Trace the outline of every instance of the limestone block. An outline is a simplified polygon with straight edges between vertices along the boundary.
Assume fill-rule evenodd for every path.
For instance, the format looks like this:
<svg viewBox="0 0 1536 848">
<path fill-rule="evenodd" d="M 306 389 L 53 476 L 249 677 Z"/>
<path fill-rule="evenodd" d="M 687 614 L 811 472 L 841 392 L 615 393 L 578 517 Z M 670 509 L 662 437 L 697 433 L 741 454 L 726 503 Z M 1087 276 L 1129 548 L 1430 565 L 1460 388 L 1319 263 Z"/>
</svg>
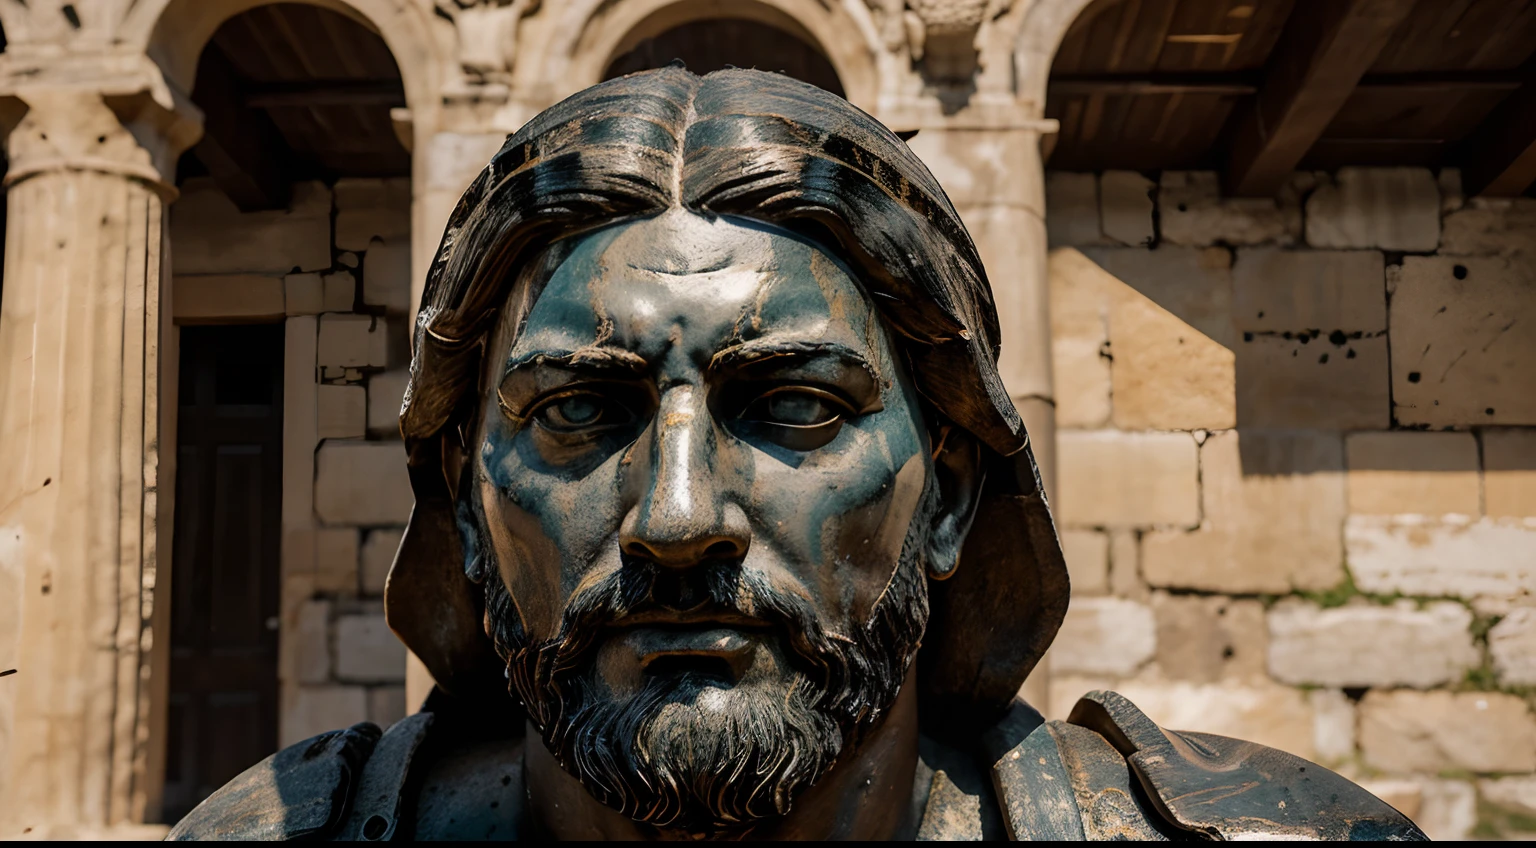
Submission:
<svg viewBox="0 0 1536 848">
<path fill-rule="evenodd" d="M 370 595 L 383 595 L 387 576 L 399 547 L 403 532 L 400 528 L 384 528 L 369 531 L 361 551 L 362 588 L 364 593 Z"/>
<path fill-rule="evenodd" d="M 384 682 L 404 682 L 406 648 L 388 627 L 382 614 L 341 615 L 336 622 L 336 673 L 338 678 L 351 681 Z"/>
<path fill-rule="evenodd" d="M 1114 431 L 1061 431 L 1057 434 L 1059 519 L 1068 526 L 1142 526 L 1165 525 L 1191 526 L 1199 522 L 1197 447 L 1191 435 L 1174 433 L 1125 433 Z"/>
<path fill-rule="evenodd" d="M 1156 189 L 1156 184 L 1134 171 L 1106 171 L 1100 178 L 1101 229 L 1105 236 L 1126 245 L 1144 246 L 1153 242 L 1155 238 L 1152 218 L 1154 206 L 1152 196 Z"/>
<path fill-rule="evenodd" d="M 407 716 L 405 686 L 378 686 L 370 689 L 368 695 L 368 720 L 373 722 L 386 729 Z"/>
<path fill-rule="evenodd" d="M 307 315 L 316 315 L 325 310 L 324 303 L 324 292 L 322 278 L 319 273 L 286 274 L 283 278 L 285 309 L 286 314 L 290 316 Z"/>
<path fill-rule="evenodd" d="M 345 271 L 322 274 L 323 312 L 352 312 L 355 303 L 356 281 L 351 272 Z"/>
<path fill-rule="evenodd" d="M 331 193 L 322 183 L 314 182 L 294 184 L 289 210 L 262 211 L 242 214 L 212 182 L 186 186 L 188 190 L 170 207 L 173 274 L 177 275 L 249 273 L 280 275 L 295 271 L 317 271 L 331 266 Z"/>
<path fill-rule="evenodd" d="M 1474 521 L 1449 517 L 1437 520 L 1413 516 L 1384 517 L 1351 516 L 1345 526 L 1345 543 L 1351 570 L 1358 588 L 1372 593 L 1473 598 L 1480 596 L 1508 596 L 1536 591 L 1536 522 L 1485 519 Z"/>
<path fill-rule="evenodd" d="M 1536 517 L 1536 429 L 1489 429 L 1482 432 L 1485 510 L 1489 517 Z"/>
<path fill-rule="evenodd" d="M 1476 785 L 1483 799 L 1507 811 L 1530 817 L 1536 817 L 1536 775 L 1520 775 L 1479 780 Z"/>
<path fill-rule="evenodd" d="M 1110 566 L 1109 585 L 1110 593 L 1116 596 L 1138 600 L 1146 600 L 1151 594 L 1140 573 L 1139 538 L 1136 531 L 1124 529 L 1110 531 L 1110 548 L 1109 552 Z"/>
<path fill-rule="evenodd" d="M 1480 510 L 1478 445 L 1471 433 L 1398 431 L 1351 433 L 1346 440 L 1348 502 L 1350 513 L 1387 515 L 1409 513 L 1425 515 L 1459 514 L 1476 517 Z"/>
<path fill-rule="evenodd" d="M 403 369 L 375 374 L 369 379 L 367 420 L 370 433 L 391 438 L 400 438 L 399 418 L 405 390 L 409 380 L 409 371 Z"/>
<path fill-rule="evenodd" d="M 1494 668 L 1502 684 L 1509 685 L 1525 685 L 1536 684 L 1536 609 L 1525 607 L 1513 609 L 1488 632 L 1488 646 Z"/>
<path fill-rule="evenodd" d="M 360 686 L 330 686 L 295 686 L 285 695 L 283 712 L 280 722 L 280 748 L 292 745 L 324 732 L 343 728 L 367 719 L 367 690 Z"/>
<path fill-rule="evenodd" d="M 327 441 L 316 454 L 315 509 L 321 520 L 328 524 L 373 525 L 399 525 L 407 520 L 414 500 L 406 470 L 405 455 L 398 442 Z"/>
<path fill-rule="evenodd" d="M 1370 248 L 1418 252 L 1436 251 L 1440 240 L 1440 192 L 1433 173 L 1422 168 L 1341 168 L 1333 181 L 1323 182 L 1309 197 L 1306 204 L 1306 239 L 1310 246 L 1328 248 Z"/>
<path fill-rule="evenodd" d="M 331 667 L 329 636 L 329 627 L 331 604 L 325 600 L 313 599 L 303 602 L 298 613 L 297 625 L 291 637 L 294 653 L 294 677 L 301 683 L 310 684 L 329 682 Z"/>
<path fill-rule="evenodd" d="M 1383 257 L 1379 251 L 1285 250 L 1264 247 L 1239 249 L 1233 267 L 1233 311 L 1236 328 L 1243 331 L 1272 332 L 1320 330 L 1324 337 L 1335 331 L 1380 333 L 1388 328 Z"/>
<path fill-rule="evenodd" d="M 1359 785 L 1419 825 L 1422 829 L 1423 825 L 1418 822 L 1423 798 L 1421 785 L 1418 781 L 1406 779 L 1376 779 L 1357 781 Z"/>
<path fill-rule="evenodd" d="M 1436 177 L 1441 196 L 1441 208 L 1442 214 L 1449 213 L 1461 208 L 1465 205 L 1466 199 L 1464 195 L 1461 174 L 1459 168 L 1442 168 Z M 1448 243 L 1449 229 L 1448 221 L 1443 221 L 1442 242 L 1441 251 L 1445 250 Z"/>
<path fill-rule="evenodd" d="M 1268 684 L 1239 685 L 1231 683 L 1199 684 L 1184 682 L 1150 682 L 1134 681 L 1116 687 L 1116 691 L 1128 698 L 1159 725 L 1170 729 L 1193 730 L 1238 738 L 1277 748 L 1310 760 L 1315 760 L 1313 710 L 1304 693 L 1295 689 Z"/>
<path fill-rule="evenodd" d="M 1232 349 L 1230 254 L 1220 249 L 1164 248 L 1156 251 L 1096 250 L 1088 254 L 1122 282 L 1111 302 L 1109 322 L 1114 423 L 1122 429 L 1225 429 L 1234 426 L 1234 357 Z"/>
<path fill-rule="evenodd" d="M 1465 840 L 1469 838 L 1478 821 L 1476 793 L 1471 782 L 1460 780 L 1431 780 L 1420 780 L 1421 797 L 1418 814 L 1414 821 L 1432 840 Z"/>
<path fill-rule="evenodd" d="M 1226 245 L 1252 245 L 1265 243 L 1292 244 L 1297 240 L 1301 228 L 1300 209 L 1292 203 L 1282 203 L 1273 198 L 1222 198 L 1219 175 L 1214 172 L 1164 171 L 1161 178 L 1158 200 L 1161 237 L 1170 244 L 1194 246 Z"/>
<path fill-rule="evenodd" d="M 1046 263 L 1041 260 L 1046 254 L 1043 223 L 1029 210 L 1013 206 L 993 205 L 982 207 L 960 207 L 958 211 L 971 235 L 984 266 L 988 270 L 1003 342 L 998 361 L 999 374 L 1011 397 L 1050 396 L 1050 363 L 1046 341 L 1049 335 L 1048 281 Z M 1038 347 L 1029 340 L 1039 340 Z"/>
<path fill-rule="evenodd" d="M 178 325 L 230 321 L 250 321 L 280 318 L 285 314 L 283 281 L 280 277 L 240 274 L 222 275 L 177 276 L 172 282 L 173 318 Z"/>
<path fill-rule="evenodd" d="M 1179 595 L 1158 591 L 1150 595 L 1157 626 L 1157 664 L 1163 675 L 1172 679 L 1208 684 L 1226 678 L 1241 680 L 1262 679 L 1264 674 L 1266 632 L 1263 606 L 1259 601 L 1235 599 L 1220 596 Z"/>
<path fill-rule="evenodd" d="M 1013 133 L 983 130 L 948 131 L 938 128 L 926 128 L 907 143 L 939 181 L 952 203 L 958 207 L 999 203 L 1024 206 L 1037 217 L 1046 214 L 1039 204 L 1044 197 L 1038 145 L 1021 140 Z"/>
<path fill-rule="evenodd" d="M 361 386 L 323 385 L 318 387 L 318 434 L 320 438 L 361 438 L 365 433 L 367 399 L 365 389 Z"/>
<path fill-rule="evenodd" d="M 1109 306 L 1114 293 L 1122 284 L 1096 263 L 1074 248 L 1065 247 L 1050 251 L 1048 263 L 1050 290 L 1053 384 L 1056 406 L 1056 425 L 1061 428 L 1097 428 L 1108 424 L 1110 416 L 1111 373 L 1108 332 Z"/>
<path fill-rule="evenodd" d="M 1498 256 L 1536 252 L 1536 198 L 1474 198 L 1468 206 L 1445 216 L 1440 255 L 1465 255 Z"/>
<path fill-rule="evenodd" d="M 1393 399 L 1399 424 L 1441 426 L 1536 425 L 1536 381 L 1529 364 L 1536 360 L 1536 301 L 1536 254 L 1514 258 L 1405 257 L 1390 306 Z"/>
<path fill-rule="evenodd" d="M 1480 664 L 1482 658 L 1471 636 L 1472 613 L 1463 606 L 1451 602 L 1433 603 L 1420 610 L 1409 600 L 1387 607 L 1360 604 L 1326 610 L 1300 601 L 1283 601 L 1269 612 L 1268 670 L 1277 681 L 1294 684 L 1348 687 L 1383 686 L 1427 687 L 1461 681 L 1469 670 Z"/>
<path fill-rule="evenodd" d="M 345 314 L 328 314 L 320 316 L 317 358 L 319 365 L 344 368 L 381 367 L 387 365 L 387 334 L 385 320 L 374 316 Z"/>
<path fill-rule="evenodd" d="M 336 182 L 336 246 L 343 250 L 366 251 L 372 238 L 409 240 L 411 217 L 411 187 L 409 178 L 347 178 Z"/>
<path fill-rule="evenodd" d="M 1153 586 L 1246 594 L 1326 589 L 1339 584 L 1344 575 L 1339 529 L 1345 518 L 1342 439 L 1337 434 L 1313 432 L 1230 431 L 1211 435 L 1201 447 L 1201 472 L 1204 521 L 1197 532 L 1156 530 L 1142 536 L 1142 576 Z"/>
<path fill-rule="evenodd" d="M 1327 336 L 1306 334 L 1290 337 L 1246 334 L 1238 346 L 1236 359 L 1237 425 L 1244 428 L 1345 430 L 1358 429 L 1387 429 L 1391 423 L 1391 392 L 1387 338 L 1380 336 L 1331 342 Z"/>
<path fill-rule="evenodd" d="M 350 528 L 327 528 L 314 530 L 316 556 L 315 587 L 318 591 L 354 593 L 357 589 L 358 557 L 359 547 L 357 530 Z"/>
<path fill-rule="evenodd" d="M 1372 690 L 1360 702 L 1360 743 L 1367 766 L 1394 773 L 1434 773 L 1456 769 L 1478 772 L 1528 772 L 1536 770 L 1536 724 L 1525 702 L 1516 696 L 1496 692 L 1396 691 Z"/>
<path fill-rule="evenodd" d="M 1308 694 L 1308 700 L 1314 711 L 1314 743 L 1316 756 L 1323 762 L 1339 762 L 1355 756 L 1355 744 L 1356 712 L 1354 702 L 1340 689 L 1313 689 Z"/>
<path fill-rule="evenodd" d="M 1046 220 L 1049 247 L 1101 244 L 1106 241 L 1100 229 L 1097 177 L 1093 174 L 1058 171 L 1047 171 L 1046 176 Z"/>
<path fill-rule="evenodd" d="M 1076 598 L 1069 607 L 1066 617 L 1048 655 L 1052 672 L 1121 675 L 1130 675 L 1153 656 L 1156 649 L 1156 626 L 1151 608 L 1138 602 L 1117 598 Z"/>
<path fill-rule="evenodd" d="M 1231 253 L 1223 248 L 1204 248 L 1162 247 L 1156 250 L 1099 247 L 1082 250 L 1083 254 L 1096 263 L 1122 285 L 1113 289 L 1118 292 L 1129 290 L 1154 303 L 1217 344 L 1231 348 L 1236 336 L 1232 318 L 1232 286 Z M 1110 337 L 1118 352 L 1121 341 L 1111 315 Z"/>
<path fill-rule="evenodd" d="M 409 239 L 386 242 L 376 240 L 370 243 L 366 256 L 366 264 L 363 275 L 364 282 L 363 286 L 364 302 L 370 305 L 383 306 L 392 313 L 406 314 L 410 311 L 411 281 L 411 256 Z"/>
<path fill-rule="evenodd" d="M 1060 537 L 1070 577 L 1072 595 L 1102 595 L 1108 591 L 1108 560 L 1109 538 L 1104 534 L 1096 531 L 1082 530 L 1064 530 Z"/>
</svg>

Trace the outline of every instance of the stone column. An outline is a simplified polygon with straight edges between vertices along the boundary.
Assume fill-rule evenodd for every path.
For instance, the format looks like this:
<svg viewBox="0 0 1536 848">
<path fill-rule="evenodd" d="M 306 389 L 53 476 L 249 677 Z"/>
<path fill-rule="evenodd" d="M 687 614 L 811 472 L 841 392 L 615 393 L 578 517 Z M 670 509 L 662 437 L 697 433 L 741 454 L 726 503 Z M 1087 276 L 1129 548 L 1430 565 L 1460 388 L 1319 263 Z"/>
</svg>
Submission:
<svg viewBox="0 0 1536 848">
<path fill-rule="evenodd" d="M 201 132 L 193 107 L 167 109 L 146 95 L 107 95 L 81 87 L 21 90 L 0 101 L 11 120 L 3 301 L 0 305 L 0 666 L 19 670 L 0 680 L 0 838 L 122 835 L 122 829 L 157 813 L 164 754 L 171 469 L 175 440 L 174 362 L 170 332 L 165 220 L 176 156 Z"/>
<path fill-rule="evenodd" d="M 1014 103 L 979 102 L 955 117 L 925 116 L 909 144 L 937 176 L 973 238 L 986 268 L 998 312 L 1003 342 L 998 370 L 1027 428 L 1049 497 L 1055 494 L 1055 414 L 1052 373 L 1046 226 L 1044 220 L 1044 176 L 1038 141 L 1046 122 L 1025 120 Z M 1048 670 L 1043 659 L 1024 687 L 1024 697 L 1043 710 L 1048 702 Z"/>
</svg>

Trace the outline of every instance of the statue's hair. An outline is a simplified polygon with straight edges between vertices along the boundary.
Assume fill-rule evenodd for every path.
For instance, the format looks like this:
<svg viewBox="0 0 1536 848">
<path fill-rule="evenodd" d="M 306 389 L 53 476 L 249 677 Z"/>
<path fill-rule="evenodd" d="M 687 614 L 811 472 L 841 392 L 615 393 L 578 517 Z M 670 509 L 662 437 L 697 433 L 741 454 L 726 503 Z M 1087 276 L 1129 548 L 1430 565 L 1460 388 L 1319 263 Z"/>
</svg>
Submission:
<svg viewBox="0 0 1536 848">
<path fill-rule="evenodd" d="M 976 248 L 934 177 L 901 140 L 874 119 L 835 95 L 778 74 L 732 69 L 700 77 L 677 67 L 635 74 L 590 88 L 544 111 L 513 135 L 460 199 L 429 269 L 414 336 L 411 378 L 400 417 L 416 504 L 387 584 L 385 605 L 390 625 L 431 670 L 442 689 L 473 699 L 505 691 L 502 669 L 484 630 L 485 597 L 463 572 L 465 561 L 454 518 L 487 341 L 509 304 L 529 304 L 545 278 L 533 265 L 566 237 L 679 208 L 703 214 L 736 216 L 782 227 L 815 241 L 850 266 L 890 330 L 924 403 L 929 426 L 955 423 L 985 445 L 986 484 L 961 558 L 974 565 L 929 588 L 931 618 L 919 667 L 923 712 L 965 727 L 997 720 L 1045 650 L 1064 617 L 1068 596 L 1067 571 L 1025 431 L 998 374 L 999 330 L 995 306 Z"/>
<path fill-rule="evenodd" d="M 730 69 L 699 77 L 678 66 L 618 78 L 583 91 L 540 114 L 511 137 L 460 200 L 431 267 L 417 323 L 411 381 L 402 415 L 402 431 L 408 440 L 431 438 L 455 421 L 455 412 L 474 387 L 481 347 L 522 268 L 558 238 L 679 207 L 705 214 L 743 216 L 808 234 L 851 263 L 905 352 L 922 395 L 946 417 L 970 431 L 999 454 L 1010 455 L 1025 446 L 1025 432 L 996 370 L 999 330 L 991 293 L 975 247 L 937 181 L 901 140 L 874 119 L 835 95 L 779 74 Z"/>
</svg>

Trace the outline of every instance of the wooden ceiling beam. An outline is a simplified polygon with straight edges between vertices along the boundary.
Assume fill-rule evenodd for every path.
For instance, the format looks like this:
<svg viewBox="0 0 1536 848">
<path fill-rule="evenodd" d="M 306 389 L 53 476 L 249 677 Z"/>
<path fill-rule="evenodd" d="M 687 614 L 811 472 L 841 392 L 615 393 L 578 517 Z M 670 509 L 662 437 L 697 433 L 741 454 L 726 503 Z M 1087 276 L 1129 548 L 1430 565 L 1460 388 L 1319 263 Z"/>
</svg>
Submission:
<svg viewBox="0 0 1536 848">
<path fill-rule="evenodd" d="M 244 103 L 254 108 L 329 106 L 334 105 L 358 106 L 377 105 L 391 107 L 402 107 L 406 105 L 402 82 L 398 79 L 390 80 L 320 80 L 292 83 L 247 85 Z"/>
<path fill-rule="evenodd" d="M 1258 95 L 1237 120 L 1226 172 L 1227 190 L 1237 195 L 1271 196 L 1284 184 L 1306 153 L 1321 136 L 1413 6 L 1416 0 L 1305 0 L 1296 6 L 1268 62 Z"/>
<path fill-rule="evenodd" d="M 1235 96 L 1249 96 L 1259 92 L 1259 81 L 1253 74 L 1230 74 L 1074 75 L 1054 76 L 1049 83 L 1049 93 L 1054 96 L 1111 95 L 1156 95 L 1181 94 Z M 1362 77 L 1354 91 L 1448 93 L 1458 94 L 1476 91 L 1511 92 L 1520 88 L 1527 80 L 1527 76 L 1514 76 L 1509 73 L 1462 72 L 1367 75 Z"/>
<path fill-rule="evenodd" d="M 287 208 L 291 181 L 284 161 L 289 148 L 276 126 L 264 112 L 251 109 L 244 104 L 244 95 L 234 69 L 222 51 L 210 44 L 200 62 L 193 100 L 204 111 L 204 136 L 192 150 L 220 187 L 242 212 Z"/>
<path fill-rule="evenodd" d="M 1504 101 L 1478 126 L 1464 143 L 1456 158 L 1461 164 L 1463 190 L 1469 197 L 1477 195 L 1507 197 L 1518 196 L 1536 182 L 1536 83 L 1528 83 Z"/>
</svg>

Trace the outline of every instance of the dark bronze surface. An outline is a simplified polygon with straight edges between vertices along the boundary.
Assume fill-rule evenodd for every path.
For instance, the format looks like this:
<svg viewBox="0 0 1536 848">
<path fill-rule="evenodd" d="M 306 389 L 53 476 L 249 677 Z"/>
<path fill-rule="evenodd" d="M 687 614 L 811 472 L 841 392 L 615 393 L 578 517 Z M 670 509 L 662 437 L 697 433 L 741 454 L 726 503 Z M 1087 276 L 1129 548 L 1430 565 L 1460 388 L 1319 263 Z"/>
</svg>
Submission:
<svg viewBox="0 0 1536 848">
<path fill-rule="evenodd" d="M 836 96 L 776 75 L 733 69 L 704 77 L 674 67 L 604 83 L 541 114 L 509 140 L 456 209 L 426 285 L 402 426 L 417 503 L 386 588 L 388 620 L 440 684 L 422 711 L 378 738 L 370 725 L 347 731 L 367 746 L 321 737 L 279 753 L 217 794 L 175 829 L 176 837 L 791 839 L 1209 838 L 1290 836 L 1416 837 L 1416 828 L 1349 782 L 1281 753 L 1216 737 L 1163 732 L 1117 695 L 1100 693 L 1081 703 L 1071 722 L 1048 722 L 1014 695 L 1061 625 L 1069 593 L 1064 563 L 1027 439 L 996 370 L 998 321 L 977 252 L 938 184 L 898 138 Z"/>
</svg>

